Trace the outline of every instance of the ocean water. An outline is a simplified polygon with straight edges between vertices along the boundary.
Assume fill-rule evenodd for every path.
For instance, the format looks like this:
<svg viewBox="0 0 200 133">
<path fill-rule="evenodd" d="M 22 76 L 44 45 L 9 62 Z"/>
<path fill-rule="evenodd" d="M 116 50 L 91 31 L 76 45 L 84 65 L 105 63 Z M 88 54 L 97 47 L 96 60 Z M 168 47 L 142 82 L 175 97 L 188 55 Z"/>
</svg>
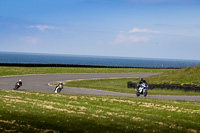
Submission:
<svg viewBox="0 0 200 133">
<path fill-rule="evenodd" d="M 128 67 L 184 67 L 189 66 L 200 65 L 200 60 L 189 60 L 171 59 L 167 59 L 141 58 L 121 57 L 98 56 L 91 56 L 71 55 L 66 55 L 46 54 L 42 54 L 26 53 L 6 52 L 0 52 L 0 63 L 17 63 L 44 64 L 63 64 L 84 65 L 88 65 L 107 66 Z"/>
</svg>

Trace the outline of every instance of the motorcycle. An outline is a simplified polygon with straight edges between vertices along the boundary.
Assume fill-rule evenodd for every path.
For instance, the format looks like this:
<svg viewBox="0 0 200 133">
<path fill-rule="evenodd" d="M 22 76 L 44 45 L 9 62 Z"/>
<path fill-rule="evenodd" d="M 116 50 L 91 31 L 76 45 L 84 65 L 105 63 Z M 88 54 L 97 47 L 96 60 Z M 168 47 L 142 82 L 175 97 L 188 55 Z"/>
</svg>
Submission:
<svg viewBox="0 0 200 133">
<path fill-rule="evenodd" d="M 135 89 L 136 91 L 136 95 L 138 98 L 141 94 L 144 95 L 145 98 L 147 95 L 147 91 L 148 85 L 144 83 L 140 84 L 142 85 L 138 85 L 136 86 L 140 86 Z"/>
<path fill-rule="evenodd" d="M 22 82 L 18 82 L 15 84 L 15 88 L 14 86 L 13 90 L 17 90 L 18 88 L 22 86 Z"/>
<path fill-rule="evenodd" d="M 58 84 L 55 88 L 54 92 L 56 93 L 60 93 L 63 88 L 63 84 Z"/>
</svg>

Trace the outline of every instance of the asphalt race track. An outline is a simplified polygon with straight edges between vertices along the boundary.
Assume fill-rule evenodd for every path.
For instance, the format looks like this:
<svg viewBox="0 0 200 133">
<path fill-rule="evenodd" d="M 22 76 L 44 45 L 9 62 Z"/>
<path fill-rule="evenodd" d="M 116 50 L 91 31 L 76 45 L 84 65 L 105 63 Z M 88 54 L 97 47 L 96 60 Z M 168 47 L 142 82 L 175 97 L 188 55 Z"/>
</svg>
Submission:
<svg viewBox="0 0 200 133">
<path fill-rule="evenodd" d="M 149 76 L 159 74 L 157 73 L 93 73 L 89 74 L 50 74 L 34 75 L 30 75 L 10 76 L 6 76 L 0 77 L 0 90 L 13 90 L 15 83 L 20 79 L 22 79 L 23 85 L 19 89 L 19 90 L 28 91 L 34 91 L 47 92 L 54 93 L 54 86 L 50 86 L 49 83 L 57 81 L 75 80 L 82 79 L 106 78 L 116 78 L 137 77 L 147 77 Z M 81 88 L 64 87 L 64 89 L 60 93 L 77 94 L 95 95 L 108 96 L 131 97 L 136 97 L 134 88 L 133 90 L 133 94 L 129 94 L 123 93 L 114 92 L 98 90 L 91 89 Z M 161 99 L 176 100 L 189 101 L 193 101 L 200 102 L 200 96 L 173 96 L 153 95 L 147 95 L 147 98 Z M 139 96 L 142 97 L 144 96 Z"/>
</svg>

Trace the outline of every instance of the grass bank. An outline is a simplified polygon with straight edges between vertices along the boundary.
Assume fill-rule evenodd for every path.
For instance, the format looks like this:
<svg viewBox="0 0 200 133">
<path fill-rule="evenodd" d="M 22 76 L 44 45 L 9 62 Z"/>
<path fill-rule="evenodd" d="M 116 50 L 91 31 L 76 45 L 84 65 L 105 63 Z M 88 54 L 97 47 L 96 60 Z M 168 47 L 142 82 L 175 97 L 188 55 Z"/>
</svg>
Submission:
<svg viewBox="0 0 200 133">
<path fill-rule="evenodd" d="M 153 76 L 146 78 L 146 80 L 150 83 L 161 83 L 178 84 L 194 84 L 200 86 L 200 66 L 193 66 L 191 67 L 187 67 L 182 69 L 178 69 L 174 71 L 170 71 L 163 73 L 159 75 Z"/>
<path fill-rule="evenodd" d="M 159 75 L 157 75 L 145 78 L 146 81 L 150 84 L 156 84 L 156 83 L 160 84 L 164 83 L 173 84 L 189 84 L 200 85 L 200 66 L 192 66 L 194 67 L 189 67 L 175 70 L 171 71 L 167 71 Z M 122 79 L 106 79 L 90 80 L 74 81 L 65 83 L 66 86 L 74 87 L 87 88 L 104 90 L 111 91 L 127 93 L 135 93 L 135 91 L 133 89 L 127 88 L 127 82 L 129 81 L 138 82 L 139 80 L 139 78 L 126 78 Z M 174 91 L 168 90 L 155 89 L 153 90 L 148 90 L 148 94 L 151 95 L 193 95 L 200 96 L 200 92 L 193 92 L 195 91 L 186 92 L 182 90 L 172 90 Z"/>
<path fill-rule="evenodd" d="M 192 133 L 200 132 L 200 103 L 194 102 L 169 101 L 165 100 L 159 100 L 134 98 L 112 97 L 97 96 L 57 94 L 33 92 L 15 91 L 6 91 L 0 90 L 0 132 L 100 132 L 104 133 L 107 132 L 133 132 L 137 133 L 146 132 L 150 133 L 157 132 Z"/>
<path fill-rule="evenodd" d="M 101 90 L 111 91 L 118 92 L 126 93 L 135 94 L 135 89 L 133 88 L 127 88 L 127 82 L 129 81 L 138 82 L 139 80 L 139 78 L 112 78 L 110 79 L 100 79 L 84 80 L 70 81 L 66 81 L 64 84 L 64 86 L 74 87 L 83 88 L 87 88 Z M 200 92 L 190 91 L 185 92 L 184 90 L 176 90 L 158 89 L 154 89 L 152 90 L 148 90 L 148 95 L 175 95 L 192 96 L 200 96 Z"/>
<path fill-rule="evenodd" d="M 0 76 L 17 75 L 34 74 L 54 74 L 71 73 L 138 73 L 142 72 L 143 73 L 162 72 L 171 71 L 175 69 L 168 69 L 162 68 L 164 69 L 158 68 L 160 69 L 142 68 L 96 68 L 72 67 L 8 67 L 0 66 Z"/>
</svg>

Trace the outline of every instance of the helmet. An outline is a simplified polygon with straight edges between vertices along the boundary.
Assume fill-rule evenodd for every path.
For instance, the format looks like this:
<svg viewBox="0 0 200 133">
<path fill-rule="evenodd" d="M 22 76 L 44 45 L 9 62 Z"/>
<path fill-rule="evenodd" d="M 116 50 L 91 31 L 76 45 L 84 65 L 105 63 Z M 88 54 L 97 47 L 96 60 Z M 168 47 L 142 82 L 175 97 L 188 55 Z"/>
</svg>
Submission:
<svg viewBox="0 0 200 133">
<path fill-rule="evenodd" d="M 142 80 L 143 80 L 143 78 L 139 79 Z"/>
<path fill-rule="evenodd" d="M 19 82 L 22 82 L 21 78 L 20 80 L 19 78 Z"/>
</svg>

